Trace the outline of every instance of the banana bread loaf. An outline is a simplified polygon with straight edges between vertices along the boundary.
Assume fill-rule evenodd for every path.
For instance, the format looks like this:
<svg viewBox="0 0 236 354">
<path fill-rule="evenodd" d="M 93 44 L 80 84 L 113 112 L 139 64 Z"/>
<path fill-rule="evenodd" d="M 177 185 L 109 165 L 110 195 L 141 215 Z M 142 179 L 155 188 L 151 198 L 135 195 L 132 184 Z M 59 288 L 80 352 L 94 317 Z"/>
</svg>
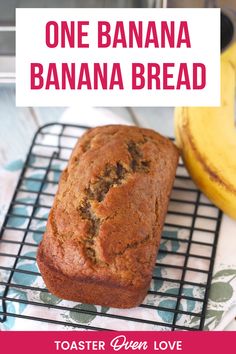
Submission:
<svg viewBox="0 0 236 354">
<path fill-rule="evenodd" d="M 59 186 L 49 217 L 45 234 L 38 250 L 37 262 L 46 285 L 51 292 L 61 298 L 88 303 L 121 308 L 129 308 L 140 304 L 146 295 L 150 283 L 159 245 L 161 233 L 178 160 L 178 152 L 172 142 L 151 130 L 130 126 L 112 125 L 90 129 L 79 140 L 72 153 L 67 167 L 61 175 Z"/>
</svg>

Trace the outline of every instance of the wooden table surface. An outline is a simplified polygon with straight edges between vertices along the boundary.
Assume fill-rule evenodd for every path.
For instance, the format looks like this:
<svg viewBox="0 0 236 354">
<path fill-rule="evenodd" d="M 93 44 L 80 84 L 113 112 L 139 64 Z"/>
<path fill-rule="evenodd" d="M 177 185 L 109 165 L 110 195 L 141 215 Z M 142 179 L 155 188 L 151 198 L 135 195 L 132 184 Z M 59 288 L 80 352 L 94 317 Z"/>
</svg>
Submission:
<svg viewBox="0 0 236 354">
<path fill-rule="evenodd" d="M 65 109 L 61 107 L 15 107 L 15 88 L 13 84 L 2 84 L 0 87 L 0 167 L 12 160 L 25 158 L 33 137 L 38 128 L 43 125 L 51 122 L 55 122 L 59 120 Z M 132 123 L 136 120 L 142 127 L 152 128 L 165 135 L 173 136 L 174 132 L 173 127 L 173 109 L 156 107 L 151 108 L 141 107 L 130 108 L 122 107 L 117 107 L 108 109 L 122 117 L 126 118 Z"/>
</svg>

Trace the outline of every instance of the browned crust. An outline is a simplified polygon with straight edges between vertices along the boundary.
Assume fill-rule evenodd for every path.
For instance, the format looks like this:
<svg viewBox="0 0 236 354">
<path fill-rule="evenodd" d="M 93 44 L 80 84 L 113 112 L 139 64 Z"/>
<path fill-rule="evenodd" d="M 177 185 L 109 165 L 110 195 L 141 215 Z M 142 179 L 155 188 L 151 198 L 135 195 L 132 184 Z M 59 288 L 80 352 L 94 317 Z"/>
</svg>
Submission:
<svg viewBox="0 0 236 354">
<path fill-rule="evenodd" d="M 61 176 L 59 186 L 49 218 L 46 231 L 38 250 L 37 261 L 41 272 L 49 291 L 62 298 L 83 302 L 123 308 L 136 306 L 142 301 L 148 289 L 159 245 L 161 233 L 178 160 L 178 151 L 169 140 L 150 130 L 125 126 L 107 126 L 91 129 L 82 136 L 73 151 L 68 166 Z"/>
<path fill-rule="evenodd" d="M 45 261 L 41 248 L 39 250 L 37 258 L 38 265 L 44 278 L 45 283 L 49 291 L 60 298 L 72 301 L 79 301 L 83 303 L 94 304 L 104 306 L 119 308 L 129 308 L 137 306 L 141 303 L 146 295 L 148 288 L 146 287 L 137 291 L 137 289 L 133 289 L 129 287 L 121 287 L 116 284 L 111 284 L 105 281 L 98 281 L 90 279 L 79 279 L 69 278 L 51 267 Z"/>
<path fill-rule="evenodd" d="M 183 129 L 185 133 L 184 132 L 185 139 L 189 141 L 188 142 L 191 147 L 193 152 L 194 152 L 196 159 L 201 165 L 204 170 L 208 173 L 212 180 L 216 182 L 226 189 L 230 191 L 232 193 L 236 195 L 236 188 L 229 183 L 225 182 L 222 177 L 218 174 L 211 168 L 207 165 L 206 160 L 199 152 L 196 147 L 192 133 L 189 125 L 189 121 L 186 116 L 186 109 L 183 110 L 183 111 L 185 123 Z M 180 129 L 177 125 L 178 132 L 179 130 L 179 135 L 181 135 Z"/>
</svg>

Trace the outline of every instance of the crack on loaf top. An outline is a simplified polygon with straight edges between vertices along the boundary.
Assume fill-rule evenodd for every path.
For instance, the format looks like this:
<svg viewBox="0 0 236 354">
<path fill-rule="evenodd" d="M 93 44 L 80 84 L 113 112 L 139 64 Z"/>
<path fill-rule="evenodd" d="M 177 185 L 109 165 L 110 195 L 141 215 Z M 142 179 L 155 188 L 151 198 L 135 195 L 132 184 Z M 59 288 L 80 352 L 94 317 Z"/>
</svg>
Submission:
<svg viewBox="0 0 236 354">
<path fill-rule="evenodd" d="M 103 201 L 106 195 L 112 187 L 116 185 L 120 185 L 126 177 L 128 173 L 128 171 L 121 163 L 117 162 L 116 165 L 113 165 L 107 164 L 101 176 L 99 176 L 97 180 L 93 183 L 90 183 L 89 187 L 85 191 L 91 200 L 95 200 L 99 202 Z"/>
<path fill-rule="evenodd" d="M 77 209 L 80 215 L 83 220 L 87 220 L 89 223 L 89 228 L 87 236 L 87 238 L 84 242 L 85 250 L 89 259 L 94 263 L 98 262 L 97 261 L 97 258 L 95 248 L 95 243 L 94 238 L 98 235 L 100 224 L 100 218 L 97 217 L 93 212 L 91 204 L 87 197 L 85 197 L 81 202 L 78 208 Z"/>
<path fill-rule="evenodd" d="M 127 148 L 131 158 L 130 165 L 132 172 L 146 172 L 146 173 L 150 171 L 150 167 L 151 161 L 143 159 L 143 154 L 139 146 L 145 144 L 146 140 L 144 140 L 144 142 L 137 143 L 139 142 L 133 142 L 135 141 L 131 140 L 127 143 Z"/>
</svg>

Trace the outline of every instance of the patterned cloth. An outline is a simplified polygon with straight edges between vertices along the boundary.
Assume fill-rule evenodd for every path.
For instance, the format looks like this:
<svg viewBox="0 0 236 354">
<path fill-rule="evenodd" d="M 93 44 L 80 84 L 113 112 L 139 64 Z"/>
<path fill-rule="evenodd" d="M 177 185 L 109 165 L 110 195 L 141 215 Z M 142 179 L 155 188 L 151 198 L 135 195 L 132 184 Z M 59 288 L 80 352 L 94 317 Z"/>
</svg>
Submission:
<svg viewBox="0 0 236 354">
<path fill-rule="evenodd" d="M 102 318 L 95 313 L 101 311 L 105 313 L 148 319 L 152 321 L 163 321 L 167 323 L 172 323 L 174 314 L 170 312 L 158 310 L 151 312 L 144 308 L 136 308 L 128 310 L 121 310 L 92 305 L 78 304 L 62 300 L 44 291 L 36 292 L 27 289 L 11 288 L 8 293 L 8 297 L 20 298 L 23 302 L 16 302 L 8 303 L 8 311 L 31 316 L 49 318 L 71 324 L 86 324 L 96 327 L 102 327 Z M 220 330 L 225 328 L 236 315 L 236 237 L 236 222 L 227 217 L 223 216 L 217 253 L 205 324 L 205 330 Z M 9 204 L 19 174 L 23 165 L 23 161 L 17 160 L 10 163 L 0 170 L 0 225 L 3 220 Z M 90 109 L 86 112 L 68 110 L 62 119 L 66 122 L 88 125 L 87 116 L 94 116 L 93 120 L 88 121 L 92 125 L 121 122 L 126 123 L 118 117 L 112 116 L 109 112 L 109 118 L 106 119 L 107 113 L 101 110 Z M 0 329 L 7 330 L 65 330 L 72 328 L 68 326 L 57 326 L 53 324 L 20 319 L 13 317 L 8 317 L 7 321 L 0 325 Z M 42 278 L 35 275 L 16 272 L 13 276 L 13 283 L 45 288 Z M 38 272 L 37 266 L 34 260 L 36 252 L 25 246 L 24 255 L 33 259 L 19 259 L 17 269 L 27 270 L 33 272 Z M 90 310 L 91 314 L 75 312 L 70 310 L 58 311 L 44 307 L 28 306 L 24 300 L 63 306 L 80 309 Z M 171 296 L 163 298 L 146 296 L 145 303 L 151 305 L 175 309 L 175 301 Z M 172 251 L 181 251 L 181 245 L 177 238 L 179 230 L 164 230 L 164 232 L 177 240 L 166 240 L 162 242 L 161 247 Z M 161 281 L 152 281 L 151 289 L 177 295 L 178 287 L 176 283 L 167 284 Z M 177 320 L 179 325 L 186 325 L 194 327 L 199 321 L 199 317 L 179 314 Z M 199 312 L 199 303 L 187 299 L 181 302 L 180 308 L 184 311 Z M 132 322 L 126 321 L 125 330 L 153 330 L 157 328 L 153 325 L 144 324 L 140 328 Z M 183 295 L 191 297 L 201 297 L 201 290 L 191 285 L 183 289 Z M 103 320 L 109 321 L 109 327 L 119 330 L 124 329 L 124 321 L 110 317 Z M 27 215 L 29 206 L 16 206 L 14 212 L 21 215 Z M 24 219 L 12 217 L 10 221 L 10 226 L 21 227 Z M 0 244 L 0 252 L 11 253 L 13 244 Z M 30 241 L 38 244 L 41 238 L 40 234 L 36 232 L 31 235 Z M 156 276 L 165 277 L 165 270 L 156 267 Z M 0 281 L 5 281 L 10 274 L 1 270 Z M 43 232 L 44 226 L 39 219 L 35 229 Z M 30 202 L 33 196 L 27 195 L 24 200 Z M 161 262 L 165 256 L 162 252 L 158 257 Z M 35 188 L 34 182 L 30 180 L 30 189 Z M 44 212 L 39 216 L 46 219 L 48 214 Z M 72 116 L 84 117 L 73 121 Z M 58 180 L 57 171 L 52 179 Z M 35 170 L 32 176 L 37 178 Z M 169 329 L 163 326 L 162 330 Z M 175 276 L 175 269 L 172 276 Z M 4 287 L 0 288 L 1 293 Z"/>
</svg>

